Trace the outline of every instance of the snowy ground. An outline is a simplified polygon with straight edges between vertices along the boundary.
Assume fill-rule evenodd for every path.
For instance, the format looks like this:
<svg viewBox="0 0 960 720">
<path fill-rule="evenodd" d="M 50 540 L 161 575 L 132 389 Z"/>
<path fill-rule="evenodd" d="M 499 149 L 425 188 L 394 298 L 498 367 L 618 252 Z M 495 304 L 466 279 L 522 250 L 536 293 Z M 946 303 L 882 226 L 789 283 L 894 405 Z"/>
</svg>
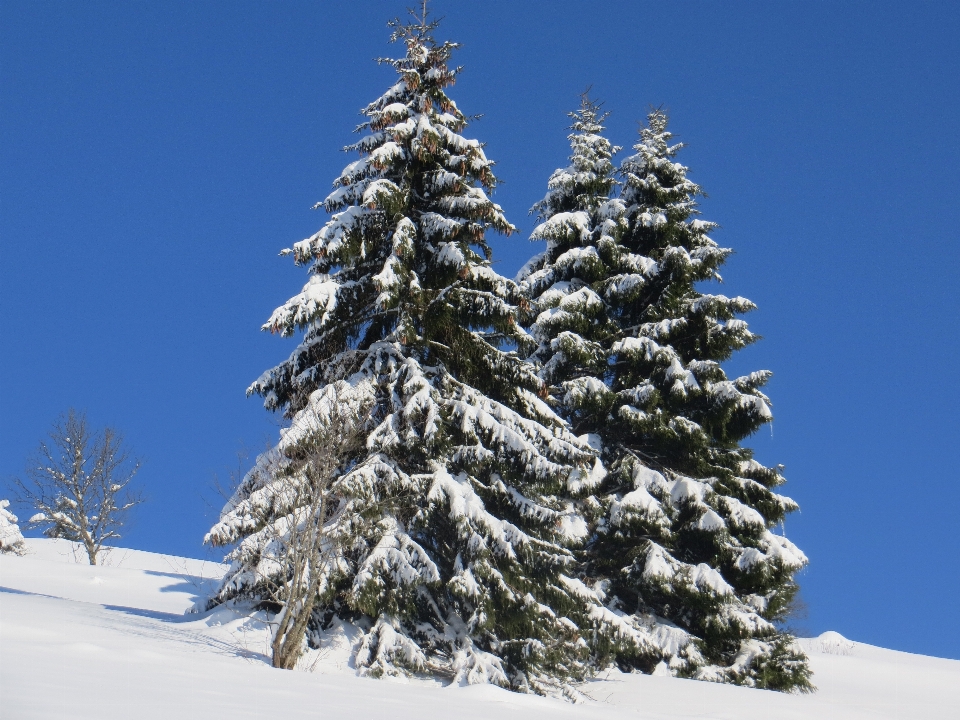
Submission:
<svg viewBox="0 0 960 720">
<path fill-rule="evenodd" d="M 304 659 L 305 673 L 271 669 L 265 653 L 269 634 L 260 622 L 221 611 L 200 615 L 183 613 L 215 584 L 224 567 L 216 564 L 135 551 L 113 550 L 105 566 L 91 567 L 64 541 L 30 540 L 28 556 L 0 556 L 0 716 L 13 720 L 54 719 L 86 720 L 250 718 L 389 718 L 395 720 L 439 718 L 517 720 L 723 719 L 752 720 L 811 718 L 818 720 L 855 719 L 956 718 L 960 704 L 960 662 L 901 653 L 849 641 L 832 632 L 802 642 L 811 659 L 819 692 L 801 697 L 677 679 L 612 673 L 583 687 L 594 701 L 578 705 L 511 693 L 491 686 L 447 688 L 428 682 L 403 683 L 356 678 L 349 667 L 348 633 L 332 634 L 328 647 Z"/>
</svg>

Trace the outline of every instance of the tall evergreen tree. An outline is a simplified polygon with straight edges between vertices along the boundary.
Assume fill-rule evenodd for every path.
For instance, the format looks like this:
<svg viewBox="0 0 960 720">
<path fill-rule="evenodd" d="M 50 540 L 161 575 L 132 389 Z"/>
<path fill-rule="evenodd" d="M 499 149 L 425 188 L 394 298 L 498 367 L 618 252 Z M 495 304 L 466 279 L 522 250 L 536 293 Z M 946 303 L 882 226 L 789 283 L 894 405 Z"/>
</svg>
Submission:
<svg viewBox="0 0 960 720">
<path fill-rule="evenodd" d="M 547 241 L 546 250 L 529 261 L 517 276 L 521 291 L 529 297 L 533 350 L 528 356 L 552 392 L 552 399 L 575 430 L 600 449 L 605 445 L 610 406 L 607 385 L 610 348 L 623 335 L 615 317 L 617 304 L 630 301 L 638 274 L 650 271 L 652 260 L 632 253 L 620 242 L 628 227 L 624 202 L 611 196 L 619 184 L 611 157 L 620 150 L 602 135 L 607 114 L 584 92 L 578 112 L 572 112 L 570 165 L 551 174 L 546 196 L 531 208 L 540 221 L 530 239 Z M 581 574 L 581 592 L 605 607 L 609 617 L 617 617 L 618 631 L 612 634 L 601 629 L 590 634 L 594 662 L 603 665 L 616 657 L 621 664 L 651 669 L 663 658 L 685 658 L 696 650 L 688 633 L 650 612 L 634 612 L 609 594 L 609 582 L 592 572 Z M 592 527 L 604 522 L 610 491 L 605 468 L 600 463 L 591 475 L 570 490 L 578 502 L 578 511 Z M 580 555 L 590 557 L 596 548 L 579 546 Z"/>
<path fill-rule="evenodd" d="M 703 193 L 674 158 L 682 145 L 671 145 L 665 113 L 651 112 L 635 153 L 621 165 L 622 192 L 616 201 L 592 200 L 592 206 L 604 208 L 605 233 L 594 218 L 593 233 L 562 232 L 572 226 L 563 211 L 548 217 L 534 237 L 547 237 L 555 228 L 569 243 L 566 251 L 551 237 L 546 259 L 534 259 L 535 272 L 524 271 L 523 287 L 531 292 L 538 315 L 532 329 L 545 378 L 561 388 L 562 410 L 577 432 L 595 433 L 608 473 L 600 490 L 582 505 L 597 508 L 596 533 L 585 554 L 583 574 L 614 608 L 651 627 L 674 626 L 655 653 L 613 647 L 611 655 L 620 666 L 651 671 L 661 658 L 675 674 L 786 690 L 809 688 L 807 661 L 775 623 L 782 619 L 796 590 L 792 577 L 807 560 L 791 542 L 771 531 L 797 505 L 772 490 L 784 481 L 779 468 L 764 468 L 740 442 L 772 418 L 767 399 L 760 390 L 771 374 L 763 371 L 729 381 L 719 364 L 756 339 L 739 315 L 755 307 L 747 299 L 699 293 L 696 283 L 720 279 L 718 269 L 730 254 L 707 236 L 717 226 L 698 219 L 696 197 Z M 567 298 L 572 257 L 591 271 L 578 270 L 580 291 L 591 299 L 575 307 Z M 570 357 L 589 358 L 590 362 L 570 363 Z M 583 142 L 571 137 L 576 155 Z"/>
<path fill-rule="evenodd" d="M 395 85 L 363 110 L 362 139 L 348 148 L 361 156 L 343 170 L 322 207 L 333 215 L 320 232 L 293 247 L 294 261 L 311 269 L 304 290 L 275 311 L 264 328 L 286 335 L 303 330 L 303 340 L 288 360 L 263 375 L 249 389 L 291 420 L 278 445 L 256 461 L 206 540 L 215 545 L 236 544 L 229 557 L 233 564 L 212 604 L 270 597 L 263 587 L 291 582 L 291 569 L 281 560 L 289 527 L 319 522 L 328 548 L 312 628 L 340 617 L 364 630 L 355 658 L 359 670 L 375 675 L 428 671 L 461 682 L 490 682 L 515 689 L 545 693 L 572 692 L 567 683 L 587 673 L 588 652 L 577 627 L 584 620 L 613 633 L 617 621 L 571 576 L 576 562 L 569 547 L 584 539 L 586 526 L 567 497 L 567 488 L 588 475 L 596 454 L 570 433 L 542 398 L 545 384 L 511 348 L 528 340 L 516 321 L 516 285 L 492 271 L 486 232 L 515 230 L 488 196 L 497 181 L 480 143 L 462 136 L 467 120 L 447 93 L 460 71 L 447 66 L 456 44 L 435 42 L 425 15 L 413 24 L 393 23 L 393 40 L 405 43 L 405 57 L 387 61 L 400 75 Z M 364 438 L 359 448 L 341 458 L 323 518 L 304 511 L 304 462 L 333 416 L 353 418 Z"/>
</svg>

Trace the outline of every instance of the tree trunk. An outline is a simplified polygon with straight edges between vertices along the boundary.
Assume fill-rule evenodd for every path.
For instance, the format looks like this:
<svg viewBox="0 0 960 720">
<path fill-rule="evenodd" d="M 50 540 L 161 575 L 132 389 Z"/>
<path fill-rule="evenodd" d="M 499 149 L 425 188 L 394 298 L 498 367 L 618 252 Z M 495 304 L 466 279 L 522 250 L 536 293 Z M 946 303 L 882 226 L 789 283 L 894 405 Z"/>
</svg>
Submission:
<svg viewBox="0 0 960 720">
<path fill-rule="evenodd" d="M 88 556 L 89 564 L 95 566 L 97 565 L 97 557 L 99 548 L 94 543 L 87 533 L 84 533 L 83 539 L 86 552 Z"/>
</svg>

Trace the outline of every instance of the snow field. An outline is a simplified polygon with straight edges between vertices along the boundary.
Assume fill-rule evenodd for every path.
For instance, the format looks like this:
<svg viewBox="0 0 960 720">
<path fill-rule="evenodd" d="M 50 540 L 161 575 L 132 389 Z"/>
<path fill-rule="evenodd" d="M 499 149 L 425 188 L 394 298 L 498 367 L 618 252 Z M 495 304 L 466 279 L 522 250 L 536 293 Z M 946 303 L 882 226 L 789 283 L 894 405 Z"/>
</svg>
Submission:
<svg viewBox="0 0 960 720">
<path fill-rule="evenodd" d="M 351 659 L 356 634 L 351 627 L 339 627 L 329 634 L 322 648 L 301 660 L 302 672 L 273 670 L 268 659 L 269 631 L 261 616 L 243 617 L 223 608 L 204 614 L 186 614 L 198 599 L 215 590 L 226 567 L 220 564 L 119 549 L 112 550 L 103 566 L 90 567 L 70 542 L 29 539 L 25 556 L 0 555 L 0 716 L 14 720 L 206 719 L 217 716 L 235 719 L 277 717 L 290 718 L 423 720 L 433 718 L 520 720 L 575 719 L 723 719 L 738 720 L 943 719 L 956 718 L 960 702 L 960 662 L 902 653 L 853 642 L 834 632 L 800 641 L 810 658 L 819 692 L 811 695 L 791 695 L 695 681 L 609 672 L 581 688 L 593 700 L 579 705 L 506 691 L 492 686 L 445 687 L 432 680 L 374 680 L 355 677 Z"/>
</svg>

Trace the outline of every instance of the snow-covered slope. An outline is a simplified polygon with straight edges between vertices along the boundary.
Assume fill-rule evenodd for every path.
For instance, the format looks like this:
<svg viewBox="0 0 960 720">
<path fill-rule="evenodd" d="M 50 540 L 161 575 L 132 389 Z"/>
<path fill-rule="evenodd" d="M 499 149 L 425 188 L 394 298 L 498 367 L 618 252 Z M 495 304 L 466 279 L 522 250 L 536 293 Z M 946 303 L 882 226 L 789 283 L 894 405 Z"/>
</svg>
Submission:
<svg viewBox="0 0 960 720">
<path fill-rule="evenodd" d="M 238 617 L 225 610 L 200 615 L 183 613 L 214 586 L 225 568 L 218 564 L 116 549 L 103 566 L 89 567 L 65 541 L 29 540 L 27 556 L 0 556 L 0 716 L 13 720 L 52 719 L 89 720 L 249 718 L 386 718 L 397 720 L 457 717 L 465 720 L 495 716 L 500 720 L 619 720 L 733 718 L 740 720 L 841 719 L 956 718 L 960 702 L 960 662 L 891 651 L 846 640 L 834 632 L 802 642 L 810 656 L 818 693 L 796 696 L 669 678 L 610 673 L 582 688 L 595 701 L 577 705 L 512 693 L 488 686 L 446 688 L 431 682 L 402 683 L 355 678 L 349 663 L 349 629 L 333 632 L 326 647 L 302 660 L 307 672 L 274 671 L 265 655 L 269 632 L 257 618 Z"/>
</svg>

